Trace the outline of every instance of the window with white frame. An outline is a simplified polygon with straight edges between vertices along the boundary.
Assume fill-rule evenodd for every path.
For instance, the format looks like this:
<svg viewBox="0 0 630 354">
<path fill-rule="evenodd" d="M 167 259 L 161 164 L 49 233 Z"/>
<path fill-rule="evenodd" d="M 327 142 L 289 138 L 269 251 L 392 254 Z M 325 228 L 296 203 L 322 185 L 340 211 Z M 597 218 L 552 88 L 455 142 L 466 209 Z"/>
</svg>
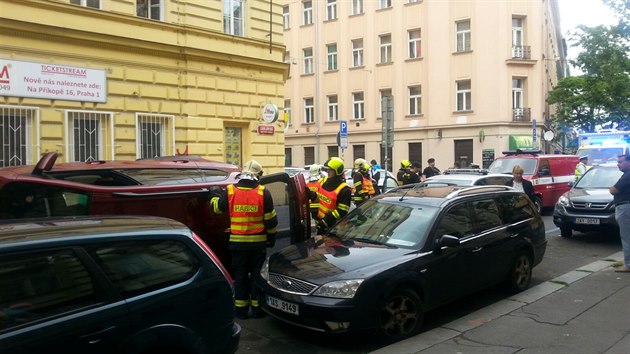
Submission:
<svg viewBox="0 0 630 354">
<path fill-rule="evenodd" d="M 408 30 L 408 58 L 412 59 L 421 58 L 421 29 Z"/>
<path fill-rule="evenodd" d="M 328 95 L 327 97 L 328 111 L 328 121 L 337 121 L 338 119 L 338 99 L 337 95 Z"/>
<path fill-rule="evenodd" d="M 38 120 L 39 114 L 38 108 L 18 106 L 0 105 L 0 167 L 28 165 L 33 164 L 33 156 L 37 155 L 38 151 L 34 151 L 37 147 L 39 143 L 39 139 L 37 135 L 39 124 Z"/>
<path fill-rule="evenodd" d="M 365 118 L 364 113 L 364 96 L 363 92 L 356 92 L 352 94 L 353 102 L 353 119 L 363 119 Z"/>
<path fill-rule="evenodd" d="M 327 70 L 331 71 L 332 70 L 337 70 L 337 47 L 336 43 L 332 43 L 327 45 Z"/>
<path fill-rule="evenodd" d="M 224 32 L 231 35 L 242 36 L 244 35 L 244 0 L 224 0 Z"/>
<path fill-rule="evenodd" d="M 314 123 L 314 100 L 311 96 L 311 98 L 304 98 L 304 123 L 306 124 L 310 124 Z"/>
<path fill-rule="evenodd" d="M 136 13 L 138 17 L 141 17 L 156 20 L 162 20 L 162 0 L 136 0 Z"/>
<path fill-rule="evenodd" d="M 100 0 L 70 0 L 70 3 L 73 4 L 82 6 L 87 7 L 100 9 Z"/>
<path fill-rule="evenodd" d="M 521 78 L 513 78 L 512 81 L 512 108 L 523 108 L 524 106 L 524 80 Z"/>
<path fill-rule="evenodd" d="M 151 158 L 170 155 L 173 155 L 174 135 L 174 115 L 153 114 L 143 113 L 136 113 L 137 147 L 137 158 Z"/>
<path fill-rule="evenodd" d="M 287 5 L 288 6 L 283 6 L 283 29 L 287 30 L 290 29 L 290 21 L 289 10 L 289 6 Z"/>
<path fill-rule="evenodd" d="M 304 1 L 302 2 L 303 12 L 303 25 L 309 25 L 313 23 L 313 8 L 312 1 Z"/>
<path fill-rule="evenodd" d="M 471 29 L 470 20 L 456 22 L 456 51 L 458 52 L 471 51 Z"/>
<path fill-rule="evenodd" d="M 354 39 L 356 40 L 352 40 L 352 45 L 353 67 L 360 67 L 364 65 L 363 50 L 363 39 Z"/>
<path fill-rule="evenodd" d="M 327 20 L 333 20 L 337 18 L 337 0 L 327 0 Z"/>
<path fill-rule="evenodd" d="M 284 102 L 284 115 L 285 123 L 287 126 L 291 126 L 292 125 L 291 114 L 291 100 L 289 99 L 285 99 Z"/>
<path fill-rule="evenodd" d="M 383 35 L 379 36 L 380 48 L 380 63 L 391 63 L 392 61 L 392 49 L 391 34 L 385 34 L 387 35 Z"/>
<path fill-rule="evenodd" d="M 408 88 L 409 92 L 409 115 L 418 115 L 422 113 L 421 104 L 421 86 L 417 85 L 419 86 L 411 86 Z"/>
<path fill-rule="evenodd" d="M 109 155 L 106 150 L 107 147 L 113 147 L 113 128 L 111 125 L 113 121 L 113 114 L 109 112 L 79 111 L 66 111 L 66 115 L 68 131 L 67 138 L 67 152 L 68 162 L 80 162 L 110 159 L 114 159 L 113 149 Z"/>
<path fill-rule="evenodd" d="M 356 15 L 361 14 L 364 12 L 363 7 L 363 0 L 352 0 L 352 15 Z"/>
<path fill-rule="evenodd" d="M 313 72 L 313 49 L 311 48 L 304 48 L 303 51 L 303 57 L 304 69 L 303 73 L 306 74 L 312 74 Z"/>
<path fill-rule="evenodd" d="M 456 111 L 471 111 L 471 80 L 462 80 L 460 81 L 456 81 Z"/>
<path fill-rule="evenodd" d="M 224 144 L 225 148 L 224 153 L 225 154 L 224 161 L 227 163 L 233 164 L 241 167 L 244 161 L 242 161 L 243 152 L 243 128 L 237 127 L 233 127 L 225 126 L 224 129 Z"/>
<path fill-rule="evenodd" d="M 390 0 L 379 0 L 379 9 L 381 9 L 390 8 L 392 5 L 392 1 Z"/>
<path fill-rule="evenodd" d="M 512 45 L 515 46 L 521 46 L 524 44 L 524 40 L 523 33 L 524 35 L 523 26 L 523 19 L 521 18 L 512 18 Z"/>
<path fill-rule="evenodd" d="M 380 96 L 379 105 L 379 113 L 381 116 L 381 118 L 384 114 L 384 100 L 389 97 L 392 97 L 392 90 L 390 89 L 382 89 L 380 90 L 379 91 Z"/>
</svg>

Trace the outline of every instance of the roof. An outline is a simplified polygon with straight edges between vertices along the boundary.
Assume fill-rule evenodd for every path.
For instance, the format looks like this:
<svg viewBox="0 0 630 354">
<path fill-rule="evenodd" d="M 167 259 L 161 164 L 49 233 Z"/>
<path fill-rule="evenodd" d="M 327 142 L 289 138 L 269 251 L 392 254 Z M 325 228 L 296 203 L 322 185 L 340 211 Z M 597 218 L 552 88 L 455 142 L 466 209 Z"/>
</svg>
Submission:
<svg viewBox="0 0 630 354">
<path fill-rule="evenodd" d="M 506 192 L 518 192 L 511 187 L 494 185 L 482 186 L 458 186 L 454 185 L 444 186 L 428 186 L 422 182 L 416 184 L 403 186 L 389 192 L 376 197 L 381 199 L 409 203 L 409 204 L 439 206 L 447 202 L 452 199 L 469 195 L 481 195 L 485 193 L 493 193 L 501 191 Z"/>
</svg>

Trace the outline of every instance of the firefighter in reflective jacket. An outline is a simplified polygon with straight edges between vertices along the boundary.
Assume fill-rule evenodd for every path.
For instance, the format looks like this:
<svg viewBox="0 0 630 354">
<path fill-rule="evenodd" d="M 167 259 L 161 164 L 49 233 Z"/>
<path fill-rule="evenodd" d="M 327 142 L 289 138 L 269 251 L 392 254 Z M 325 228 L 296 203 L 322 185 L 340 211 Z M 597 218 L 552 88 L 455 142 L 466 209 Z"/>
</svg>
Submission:
<svg viewBox="0 0 630 354">
<path fill-rule="evenodd" d="M 319 208 L 316 221 L 317 233 L 322 235 L 327 231 L 336 223 L 338 219 L 347 214 L 350 207 L 351 199 L 351 189 L 346 182 L 343 175 L 344 167 L 343 160 L 337 157 L 332 157 L 322 166 L 327 170 L 328 176 L 323 182 L 316 195 L 319 199 Z M 313 193 L 309 193 L 312 201 L 314 198 Z"/>
<path fill-rule="evenodd" d="M 369 174 L 369 166 L 366 160 L 359 158 L 354 161 L 353 177 L 353 201 L 357 207 L 368 199 L 375 195 L 375 191 L 374 187 L 373 182 Z"/>
<path fill-rule="evenodd" d="M 323 174 L 321 170 L 321 166 L 317 164 L 312 164 L 309 169 L 309 177 L 308 181 L 306 185 L 311 192 L 317 193 L 318 189 L 320 188 L 326 177 Z M 319 199 L 315 197 L 315 200 L 309 202 L 309 206 L 313 220 L 316 220 L 317 215 L 319 208 Z"/>
<path fill-rule="evenodd" d="M 271 247 L 275 244 L 278 220 L 274 207 L 271 193 L 258 183 L 263 172 L 262 167 L 255 159 L 245 163 L 236 184 L 228 185 L 225 192 L 219 197 L 212 197 L 211 204 L 214 212 L 218 214 L 229 212 L 231 229 L 229 241 L 229 247 L 232 257 L 232 266 L 234 277 L 236 318 L 247 319 L 250 305 L 251 305 L 253 318 L 258 318 L 263 316 L 260 306 L 257 291 L 253 285 L 255 278 L 260 276 L 260 271 L 265 260 L 267 247 Z"/>
</svg>

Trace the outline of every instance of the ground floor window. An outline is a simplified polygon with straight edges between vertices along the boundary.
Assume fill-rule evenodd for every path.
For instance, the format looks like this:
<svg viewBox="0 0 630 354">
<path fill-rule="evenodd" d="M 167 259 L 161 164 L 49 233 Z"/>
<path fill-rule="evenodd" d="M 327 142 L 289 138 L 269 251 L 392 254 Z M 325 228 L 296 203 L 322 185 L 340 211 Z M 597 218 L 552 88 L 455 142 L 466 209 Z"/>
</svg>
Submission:
<svg viewBox="0 0 630 354">
<path fill-rule="evenodd" d="M 113 121 L 111 112 L 75 111 L 66 111 L 68 132 L 66 145 L 67 149 L 68 162 L 79 162 L 100 160 L 107 159 L 114 159 L 113 142 Z M 111 151 L 107 157 L 106 147 L 110 147 Z"/>
<path fill-rule="evenodd" d="M 136 115 L 137 143 L 137 158 L 151 158 L 170 155 L 173 155 L 174 135 L 174 116 L 170 115 L 150 114 L 143 114 L 139 113 Z"/>
<path fill-rule="evenodd" d="M 39 110 L 37 108 L 27 107 L 0 105 L 0 167 L 28 165 L 33 163 L 32 156 L 38 151 L 34 151 L 39 139 L 37 136 L 37 128 L 33 128 L 39 126 L 38 119 Z"/>
<path fill-rule="evenodd" d="M 225 127 L 225 162 L 239 166 L 242 166 L 242 129 L 237 127 Z"/>
</svg>

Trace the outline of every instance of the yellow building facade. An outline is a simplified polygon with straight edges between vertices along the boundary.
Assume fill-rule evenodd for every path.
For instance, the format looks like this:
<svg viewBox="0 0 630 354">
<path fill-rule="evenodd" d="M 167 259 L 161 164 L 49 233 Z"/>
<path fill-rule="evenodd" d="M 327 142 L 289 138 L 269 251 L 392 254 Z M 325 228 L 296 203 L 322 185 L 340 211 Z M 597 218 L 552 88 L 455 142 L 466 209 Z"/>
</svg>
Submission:
<svg viewBox="0 0 630 354">
<path fill-rule="evenodd" d="M 262 163 L 266 170 L 279 170 L 284 164 L 284 121 L 275 119 L 274 108 L 283 104 L 285 83 L 289 66 L 282 61 L 284 52 L 281 7 L 264 0 L 0 0 L 0 150 L 2 166 L 32 164 L 45 152 L 57 151 L 62 161 L 119 160 L 175 155 L 195 155 L 239 165 L 252 158 Z"/>
</svg>

